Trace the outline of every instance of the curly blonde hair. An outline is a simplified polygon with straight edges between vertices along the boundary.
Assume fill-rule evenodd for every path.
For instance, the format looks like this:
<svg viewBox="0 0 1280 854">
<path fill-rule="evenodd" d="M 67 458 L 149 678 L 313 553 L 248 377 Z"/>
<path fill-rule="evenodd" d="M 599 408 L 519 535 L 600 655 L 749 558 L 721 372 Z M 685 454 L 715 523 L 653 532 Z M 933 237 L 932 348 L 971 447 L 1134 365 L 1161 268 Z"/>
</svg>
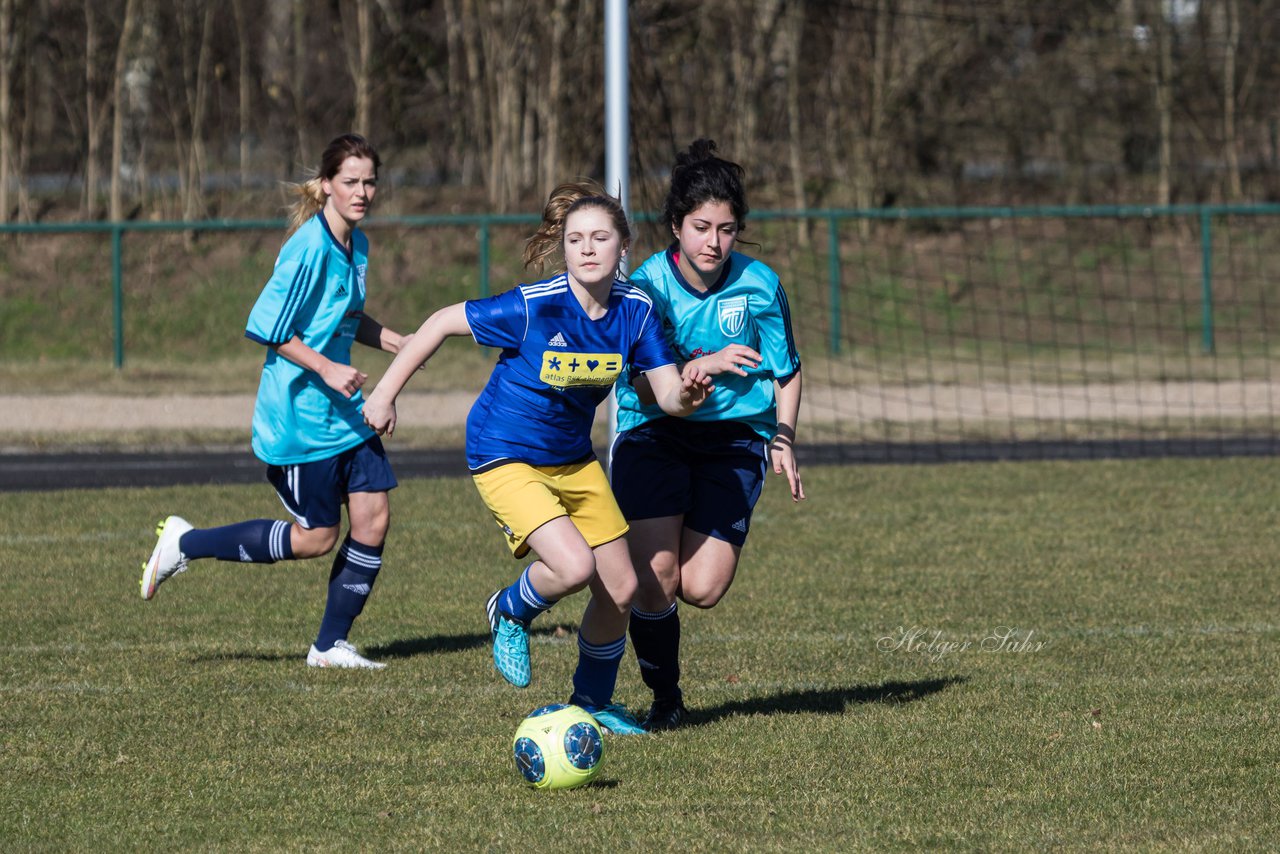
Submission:
<svg viewBox="0 0 1280 854">
<path fill-rule="evenodd" d="M 624 248 L 630 245 L 632 234 L 625 210 L 620 201 L 595 181 L 585 180 L 561 184 L 552 191 L 544 208 L 542 222 L 536 232 L 528 238 L 523 255 L 524 267 L 545 271 L 548 258 L 563 250 L 564 226 L 569 215 L 576 211 L 589 208 L 597 208 L 606 212 L 621 237 Z"/>
</svg>

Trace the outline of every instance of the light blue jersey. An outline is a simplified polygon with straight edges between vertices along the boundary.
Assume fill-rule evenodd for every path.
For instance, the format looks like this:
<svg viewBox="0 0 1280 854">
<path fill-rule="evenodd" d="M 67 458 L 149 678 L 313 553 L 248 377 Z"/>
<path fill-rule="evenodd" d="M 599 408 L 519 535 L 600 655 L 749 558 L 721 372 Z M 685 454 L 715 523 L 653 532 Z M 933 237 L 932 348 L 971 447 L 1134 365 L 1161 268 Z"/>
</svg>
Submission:
<svg viewBox="0 0 1280 854">
<path fill-rule="evenodd" d="M 597 407 L 607 396 L 616 379 L 631 368 L 644 372 L 676 361 L 663 337 L 654 306 L 642 290 L 619 280 L 612 284 L 607 314 L 595 320 L 588 316 L 573 293 L 566 273 L 549 280 L 520 286 L 497 296 L 465 302 L 466 318 L 477 344 L 503 348 L 489 381 L 472 408 L 467 421 L 466 450 L 469 468 L 475 473 L 505 462 L 517 461 L 537 466 L 565 465 L 592 457 L 591 429 Z"/>
<path fill-rule="evenodd" d="M 734 251 L 726 261 L 719 281 L 704 293 L 691 287 L 677 267 L 676 246 L 650 256 L 631 276 L 631 282 L 648 293 L 662 319 L 665 335 L 681 364 L 718 351 L 733 343 L 745 345 L 761 353 L 762 363 L 744 377 L 728 372 L 713 377 L 716 387 L 707 400 L 687 418 L 692 421 L 741 421 L 769 441 L 778 429 L 774 382 L 792 376 L 800 367 L 786 295 L 776 274 L 765 264 Z M 628 377 L 623 377 L 616 385 L 618 432 L 623 432 L 665 415 L 657 405 L 642 406 Z"/>
<path fill-rule="evenodd" d="M 362 421 L 363 398 L 359 390 L 349 399 L 327 386 L 320 376 L 278 355 L 274 347 L 299 336 L 302 342 L 336 363 L 351 364 L 350 352 L 362 315 L 365 299 L 368 241 L 360 230 L 352 230 L 350 253 L 336 240 L 322 214 L 317 214 L 300 227 L 282 246 L 273 273 L 249 315 L 245 336 L 268 347 L 254 411 L 252 447 L 256 456 L 268 464 L 284 466 L 327 459 L 364 442 L 375 434 Z"/>
</svg>

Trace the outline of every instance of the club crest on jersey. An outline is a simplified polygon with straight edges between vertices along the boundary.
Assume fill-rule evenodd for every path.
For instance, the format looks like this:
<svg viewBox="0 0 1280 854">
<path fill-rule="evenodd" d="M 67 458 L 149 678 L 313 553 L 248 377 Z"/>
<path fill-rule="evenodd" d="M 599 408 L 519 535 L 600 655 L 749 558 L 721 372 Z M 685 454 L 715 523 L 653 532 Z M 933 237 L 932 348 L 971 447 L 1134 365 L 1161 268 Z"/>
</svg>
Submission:
<svg viewBox="0 0 1280 854">
<path fill-rule="evenodd" d="M 621 354 L 578 353 L 548 350 L 542 354 L 541 380 L 550 386 L 562 389 L 579 386 L 611 386 L 620 374 L 623 360 Z"/>
<path fill-rule="evenodd" d="M 718 316 L 720 328 L 723 334 L 728 337 L 737 337 L 744 328 L 747 312 L 747 299 L 745 295 L 721 300 L 718 304 Z"/>
</svg>

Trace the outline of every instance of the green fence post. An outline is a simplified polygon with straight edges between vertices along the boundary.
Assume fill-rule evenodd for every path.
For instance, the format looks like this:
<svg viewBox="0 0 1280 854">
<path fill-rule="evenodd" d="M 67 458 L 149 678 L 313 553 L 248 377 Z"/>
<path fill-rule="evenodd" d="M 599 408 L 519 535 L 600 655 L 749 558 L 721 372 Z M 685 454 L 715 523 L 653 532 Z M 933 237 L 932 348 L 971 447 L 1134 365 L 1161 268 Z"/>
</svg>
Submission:
<svg viewBox="0 0 1280 854">
<path fill-rule="evenodd" d="M 1213 313 L 1211 212 L 1209 207 L 1203 206 L 1200 210 L 1200 222 L 1202 257 L 1202 349 L 1205 354 L 1213 354 L 1215 350 L 1214 321 Z"/>
<path fill-rule="evenodd" d="M 112 230 L 113 319 L 114 337 L 114 365 L 117 370 L 123 368 L 124 356 L 123 327 L 123 293 L 122 248 L 123 227 L 116 223 Z"/>
<path fill-rule="evenodd" d="M 829 350 L 832 355 L 839 355 L 841 351 L 842 330 L 841 325 L 841 304 L 838 219 L 833 215 L 828 217 L 828 236 L 829 309 L 830 313 L 829 322 L 830 333 L 829 342 Z"/>
</svg>

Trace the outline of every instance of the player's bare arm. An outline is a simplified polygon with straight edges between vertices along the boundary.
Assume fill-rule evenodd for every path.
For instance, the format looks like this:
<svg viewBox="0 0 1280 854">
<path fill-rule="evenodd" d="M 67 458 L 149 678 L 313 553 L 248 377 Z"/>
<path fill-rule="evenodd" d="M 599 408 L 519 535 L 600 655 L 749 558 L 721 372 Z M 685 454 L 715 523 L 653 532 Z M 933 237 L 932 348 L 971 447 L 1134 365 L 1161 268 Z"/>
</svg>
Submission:
<svg viewBox="0 0 1280 854">
<path fill-rule="evenodd" d="M 287 342 L 275 347 L 277 353 L 292 362 L 319 375 L 326 385 L 350 399 L 367 381 L 367 375 L 352 366 L 334 362 L 307 345 L 299 337 L 295 336 Z"/>
<path fill-rule="evenodd" d="M 363 411 L 366 424 L 380 434 L 393 435 L 396 420 L 395 401 L 414 372 L 424 365 L 437 351 L 446 338 L 470 334 L 470 327 L 466 319 L 464 303 L 458 303 L 436 311 L 426 319 L 417 332 L 407 337 L 403 345 L 381 379 L 367 397 Z"/>
<path fill-rule="evenodd" d="M 797 502 L 806 498 L 794 451 L 802 388 L 802 375 L 800 369 L 777 385 L 778 429 L 769 446 L 770 458 L 775 474 L 786 474 L 793 501 Z"/>
<path fill-rule="evenodd" d="M 668 414 L 678 416 L 688 416 L 700 406 L 715 387 L 711 377 L 699 368 L 687 369 L 681 372 L 673 365 L 664 365 L 645 374 L 652 389 L 657 404 Z"/>
</svg>

